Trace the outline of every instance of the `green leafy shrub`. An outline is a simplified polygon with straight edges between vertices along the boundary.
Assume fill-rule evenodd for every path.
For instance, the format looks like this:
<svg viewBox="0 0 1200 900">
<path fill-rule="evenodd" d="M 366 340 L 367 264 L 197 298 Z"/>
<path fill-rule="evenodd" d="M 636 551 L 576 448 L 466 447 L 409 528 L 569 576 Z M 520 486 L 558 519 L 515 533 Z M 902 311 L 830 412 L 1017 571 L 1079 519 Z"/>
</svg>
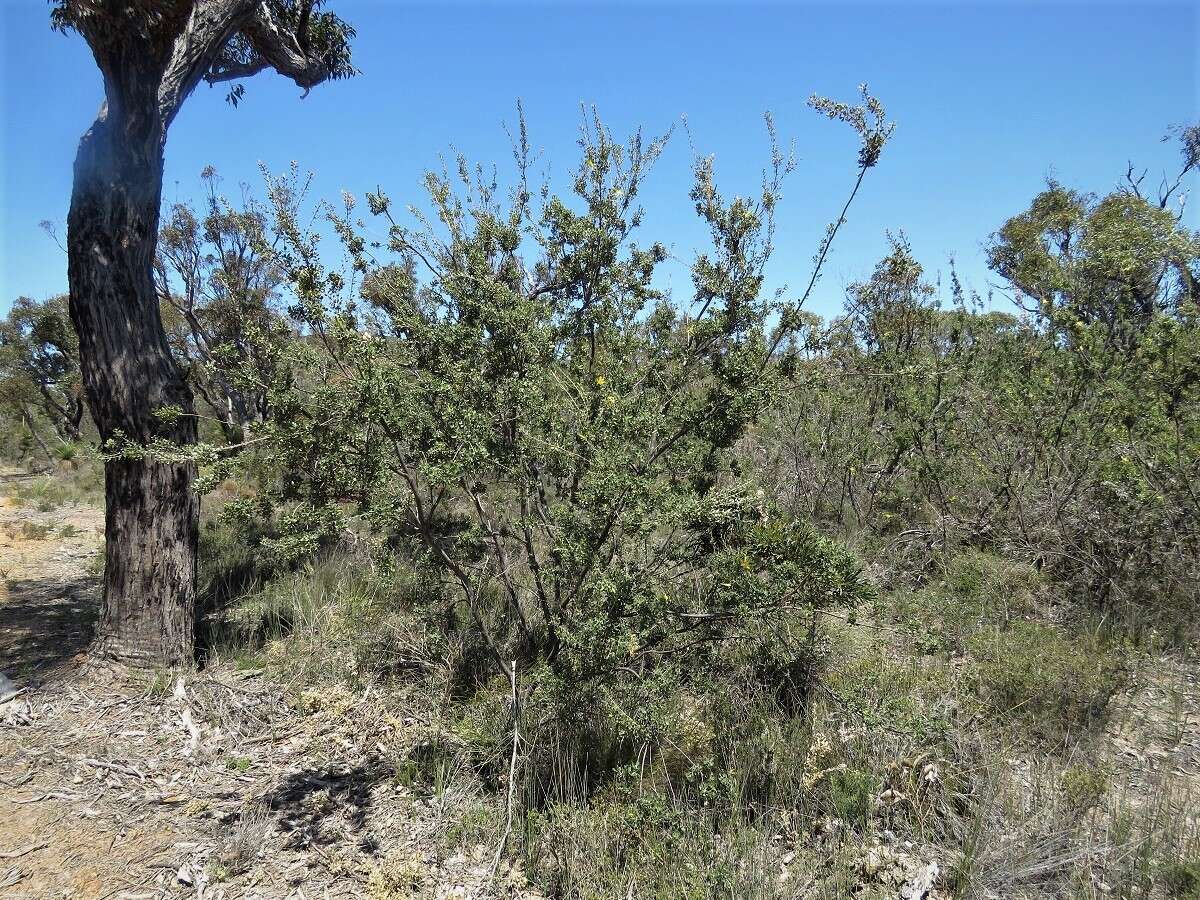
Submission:
<svg viewBox="0 0 1200 900">
<path fill-rule="evenodd" d="M 872 772 L 851 768 L 840 768 L 831 772 L 826 778 L 829 809 L 829 813 L 852 825 L 861 827 L 866 825 L 876 798 L 880 791 L 879 782 Z"/>
<path fill-rule="evenodd" d="M 955 716 L 954 704 L 957 686 L 953 670 L 943 659 L 916 652 L 906 655 L 878 643 L 863 645 L 843 638 L 824 683 L 850 716 L 867 727 L 898 732 L 909 735 L 918 747 L 936 746 L 947 734 Z"/>
<path fill-rule="evenodd" d="M 914 642 L 921 648 L 932 652 L 965 653 L 970 636 L 985 627 L 1006 628 L 1016 622 L 1032 619 L 1044 604 L 1045 581 L 1035 568 L 988 552 L 967 550 L 954 554 L 946 561 L 944 573 L 940 579 L 917 591 L 898 589 L 888 598 L 892 621 L 912 631 Z"/>
<path fill-rule="evenodd" d="M 658 269 L 669 257 L 664 243 L 639 241 L 639 192 L 666 139 L 617 142 L 597 118 L 585 122 L 581 161 L 567 197 L 530 190 L 529 147 L 522 127 L 511 191 L 467 165 L 426 177 L 431 210 L 414 230 L 396 223 L 383 193 L 368 195 L 369 209 L 388 223 L 386 245 L 368 242 L 351 199 L 329 218 L 348 254 L 350 280 L 317 257 L 315 236 L 300 230 L 289 191 L 272 188 L 279 266 L 295 294 L 293 327 L 317 339 L 267 343 L 242 359 L 242 378 L 267 386 L 267 405 L 277 413 L 257 431 L 268 452 L 208 459 L 204 483 L 211 488 L 242 465 L 255 465 L 262 494 L 229 501 L 230 516 L 267 516 L 273 526 L 260 545 L 281 562 L 323 557 L 348 531 L 367 536 L 380 573 L 397 567 L 426 572 L 445 589 L 422 620 L 455 646 L 451 688 L 469 711 L 456 726 L 479 760 L 497 761 L 512 721 L 499 684 L 562 725 L 561 754 L 573 755 L 596 786 L 639 755 L 659 752 L 698 723 L 681 719 L 677 700 L 713 689 L 715 675 L 733 666 L 794 710 L 803 704 L 822 654 L 821 610 L 855 607 L 870 594 L 854 554 L 764 499 L 735 449 L 795 372 L 784 347 L 802 323 L 802 297 L 767 296 L 762 288 L 773 242 L 776 202 L 793 162 L 775 145 L 759 194 L 726 198 L 717 188 L 711 159 L 697 159 L 691 200 L 712 242 L 693 262 L 690 296 L 674 298 L 659 287 Z M 398 639 L 384 626 L 393 594 L 353 577 L 333 605 L 322 596 L 321 572 L 313 569 L 272 584 L 242 610 L 268 632 L 339 628 L 356 672 L 365 670 L 359 651 L 378 661 Z M 862 143 L 858 180 L 874 165 L 892 127 L 864 86 L 861 108 L 814 100 L 820 112 L 852 125 Z M 820 244 L 813 284 L 841 224 L 838 219 Z M 318 609 L 337 609 L 323 625 L 310 624 Z"/>
</svg>

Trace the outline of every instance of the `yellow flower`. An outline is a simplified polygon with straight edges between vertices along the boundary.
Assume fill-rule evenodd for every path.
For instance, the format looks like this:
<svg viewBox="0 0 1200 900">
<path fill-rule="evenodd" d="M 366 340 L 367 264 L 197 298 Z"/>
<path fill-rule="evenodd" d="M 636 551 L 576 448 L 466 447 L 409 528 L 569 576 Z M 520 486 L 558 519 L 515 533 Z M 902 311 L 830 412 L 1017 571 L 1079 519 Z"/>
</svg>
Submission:
<svg viewBox="0 0 1200 900">
<path fill-rule="evenodd" d="M 611 406 L 615 404 L 616 400 L 615 395 L 609 394 L 606 398 L 607 405 Z"/>
<path fill-rule="evenodd" d="M 596 376 L 596 384 L 599 386 L 604 386 L 606 383 L 606 379 L 602 376 Z"/>
</svg>

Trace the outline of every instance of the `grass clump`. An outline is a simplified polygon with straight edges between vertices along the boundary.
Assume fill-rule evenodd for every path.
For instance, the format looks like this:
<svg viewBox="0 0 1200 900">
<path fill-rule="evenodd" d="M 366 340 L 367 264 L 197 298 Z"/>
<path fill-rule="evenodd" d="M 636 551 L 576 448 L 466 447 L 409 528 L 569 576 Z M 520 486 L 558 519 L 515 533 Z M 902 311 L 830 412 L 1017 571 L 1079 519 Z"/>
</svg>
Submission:
<svg viewBox="0 0 1200 900">
<path fill-rule="evenodd" d="M 426 881 L 426 876 L 424 867 L 418 858 L 400 855 L 389 857 L 380 864 L 372 866 L 367 875 L 367 896 L 372 900 L 414 900 L 422 896 Z"/>
<path fill-rule="evenodd" d="M 419 587 L 404 578 L 388 579 L 352 558 L 307 564 L 260 585 L 226 608 L 215 620 L 215 652 L 258 649 L 267 663 L 285 670 L 300 682 L 333 680 L 358 685 L 404 668 L 428 666 L 435 651 L 422 645 L 423 635 L 415 634 L 406 613 L 406 602 Z"/>
<path fill-rule="evenodd" d="M 778 879 L 786 849 L 771 844 L 764 831 L 736 819 L 724 821 L 683 808 L 661 795 L 630 796 L 617 787 L 586 804 L 556 804 L 527 816 L 525 823 L 526 868 L 531 878 L 552 896 L 578 898 L 627 896 L 677 898 L 782 898 Z"/>
<path fill-rule="evenodd" d="M 1083 813 L 1095 808 L 1103 799 L 1109 788 L 1109 773 L 1103 765 L 1095 761 L 1071 763 L 1062 772 L 1060 782 L 1061 790 L 1065 801 L 1069 808 Z"/>
<path fill-rule="evenodd" d="M 27 540 L 46 540 L 50 535 L 54 529 L 50 524 L 44 523 L 26 521 L 21 523 L 21 536 Z"/>
<path fill-rule="evenodd" d="M 1034 622 L 1020 622 L 1007 629 L 992 626 L 976 633 L 967 641 L 972 660 L 970 679 L 982 708 L 997 722 L 1017 726 L 1032 735 L 1052 743 L 1060 743 L 1073 734 L 1091 728 L 1102 720 L 1110 700 L 1122 683 L 1123 659 L 1121 651 L 1092 633 L 1071 636 L 1050 625 Z"/>
<path fill-rule="evenodd" d="M 78 445 L 63 445 L 71 447 L 69 462 L 59 466 L 55 472 L 33 478 L 22 479 L 14 484 L 11 495 L 18 502 L 42 512 L 49 512 L 67 505 L 79 505 L 102 506 L 104 502 L 104 486 L 103 465 L 101 461 Z"/>
<path fill-rule="evenodd" d="M 1172 900 L 1200 900 L 1200 859 L 1192 859 L 1163 864 L 1161 869 L 1160 880 L 1167 895 Z"/>
</svg>

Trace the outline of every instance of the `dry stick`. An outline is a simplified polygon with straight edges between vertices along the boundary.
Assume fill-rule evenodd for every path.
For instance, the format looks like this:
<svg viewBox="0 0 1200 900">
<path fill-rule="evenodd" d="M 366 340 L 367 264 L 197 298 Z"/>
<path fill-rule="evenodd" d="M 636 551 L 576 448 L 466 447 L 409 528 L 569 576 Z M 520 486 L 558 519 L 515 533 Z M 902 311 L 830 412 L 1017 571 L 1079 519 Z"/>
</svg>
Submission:
<svg viewBox="0 0 1200 900">
<path fill-rule="evenodd" d="M 41 802 L 47 800 L 54 800 L 77 801 L 83 799 L 83 795 L 59 792 L 50 792 L 24 799 L 12 798 L 7 798 L 10 803 L 21 805 Z"/>
<path fill-rule="evenodd" d="M 0 853 L 0 859 L 15 859 L 44 848 L 48 846 L 49 841 L 41 841 L 43 842 L 34 843 L 20 849 L 2 853 Z"/>
<path fill-rule="evenodd" d="M 517 660 L 513 659 L 511 665 L 511 706 L 513 725 L 513 741 L 510 761 L 508 791 L 507 795 L 506 826 L 497 849 L 490 876 L 494 879 L 499 869 L 500 863 L 512 831 L 513 809 L 515 800 L 516 770 L 520 740 L 518 692 L 517 687 Z"/>
<path fill-rule="evenodd" d="M 0 888 L 6 888 L 16 884 L 28 875 L 14 866 L 0 881 Z"/>
<path fill-rule="evenodd" d="M 131 766 L 127 766 L 90 758 L 82 758 L 77 761 L 81 764 L 130 776 L 135 777 L 141 780 L 145 780 L 145 776 L 135 768 Z"/>
</svg>

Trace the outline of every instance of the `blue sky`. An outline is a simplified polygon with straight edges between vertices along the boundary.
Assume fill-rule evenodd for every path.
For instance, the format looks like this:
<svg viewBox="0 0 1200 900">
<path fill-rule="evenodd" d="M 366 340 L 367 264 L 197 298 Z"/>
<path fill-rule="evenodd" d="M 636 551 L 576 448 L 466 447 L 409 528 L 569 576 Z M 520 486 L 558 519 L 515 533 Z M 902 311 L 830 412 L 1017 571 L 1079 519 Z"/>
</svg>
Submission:
<svg viewBox="0 0 1200 900">
<path fill-rule="evenodd" d="M 362 77 L 319 87 L 305 100 L 291 83 L 266 73 L 251 80 L 237 110 L 224 103 L 223 89 L 200 86 L 176 121 L 168 141 L 164 198 L 198 198 L 200 170 L 212 163 L 233 195 L 240 181 L 259 188 L 259 162 L 278 172 L 293 160 L 316 173 L 314 195 L 334 200 L 343 189 L 359 195 L 380 185 L 399 203 L 420 200 L 420 174 L 453 147 L 474 160 L 504 164 L 511 159 L 503 123 L 513 123 L 517 98 L 523 99 L 533 144 L 559 185 L 574 163 L 581 104 L 593 104 L 619 134 L 640 125 L 659 133 L 686 116 L 697 150 L 715 156 L 719 183 L 728 194 L 754 192 L 768 151 L 762 113 L 772 110 L 782 136 L 795 139 L 800 165 L 786 186 L 771 281 L 802 288 L 817 240 L 853 182 L 855 145 L 851 132 L 805 109 L 811 92 L 853 100 L 857 83 L 867 81 L 899 125 L 894 139 L 852 211 L 811 307 L 826 316 L 839 307 L 844 283 L 866 275 L 886 248 L 885 230 L 905 230 L 921 262 L 935 274 L 953 254 L 966 281 L 985 292 L 988 281 L 980 246 L 1005 218 L 1021 210 L 1050 174 L 1077 188 L 1100 192 L 1113 188 L 1130 160 L 1150 170 L 1149 183 L 1176 164 L 1177 149 L 1159 142 L 1168 124 L 1198 119 L 1198 5 L 1137 3 L 692 3 L 672 2 L 424 4 L 332 0 L 328 5 L 358 26 L 356 58 Z M 101 82 L 82 38 L 50 32 L 45 0 L 0 0 L 0 169 L 0 312 L 18 295 L 44 297 L 66 289 L 65 255 L 37 226 L 42 219 L 65 221 L 73 154 L 101 99 Z M 687 199 L 692 149 L 678 131 L 642 196 L 648 213 L 644 235 L 664 241 L 685 261 L 705 237 Z M 686 293 L 686 277 L 680 269 L 671 286 Z M 1188 223 L 1197 228 L 1196 198 Z"/>
</svg>

